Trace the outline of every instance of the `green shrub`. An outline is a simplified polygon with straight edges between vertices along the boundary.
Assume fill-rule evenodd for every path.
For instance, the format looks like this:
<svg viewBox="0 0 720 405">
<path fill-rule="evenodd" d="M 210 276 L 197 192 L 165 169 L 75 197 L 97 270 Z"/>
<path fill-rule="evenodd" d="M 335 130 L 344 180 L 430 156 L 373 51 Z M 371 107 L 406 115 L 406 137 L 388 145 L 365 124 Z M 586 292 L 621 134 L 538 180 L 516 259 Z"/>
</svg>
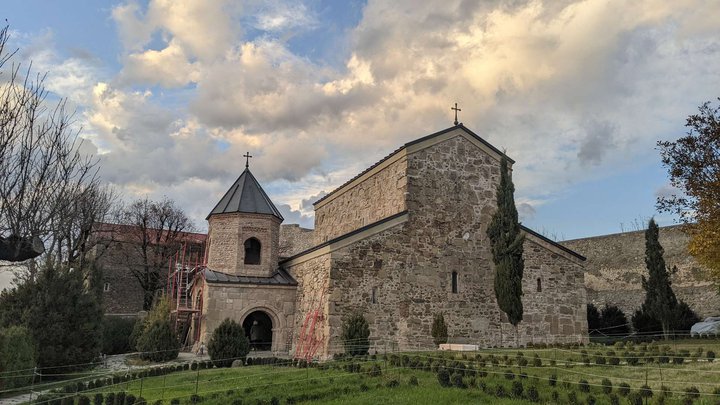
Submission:
<svg viewBox="0 0 720 405">
<path fill-rule="evenodd" d="M 557 375 L 555 374 L 551 374 L 548 378 L 548 382 L 550 386 L 556 386 L 557 382 Z"/>
<path fill-rule="evenodd" d="M 605 378 L 604 378 L 601 383 L 603 393 L 608 394 L 610 394 L 612 391 L 612 383 L 609 379 Z"/>
<path fill-rule="evenodd" d="M 32 381 L 32 371 L 28 371 L 34 368 L 36 364 L 36 352 L 32 337 L 28 329 L 18 326 L 13 326 L 8 328 L 0 330 L 0 371 L 2 375 L 0 379 L 0 388 L 10 389 L 29 385 Z"/>
<path fill-rule="evenodd" d="M 586 393 L 590 391 L 590 387 L 588 381 L 583 379 L 582 378 L 579 382 L 579 390 L 582 392 L 586 392 Z"/>
<path fill-rule="evenodd" d="M 144 327 L 137 341 L 137 348 L 142 359 L 154 361 L 167 361 L 177 358 L 179 353 L 180 345 L 176 334 L 170 320 L 170 304 L 167 298 L 160 298 L 157 302 L 144 321 L 143 320 Z"/>
<path fill-rule="evenodd" d="M 78 400 L 77 404 L 80 405 L 91 405 L 91 403 L 90 398 L 84 395 L 80 395 L 78 398 Z"/>
<path fill-rule="evenodd" d="M 115 402 L 115 393 L 111 392 L 105 395 L 105 404 L 109 405 L 113 405 Z"/>
<path fill-rule="evenodd" d="M 587 400 L 587 405 L 595 405 L 596 403 L 596 398 L 592 395 L 588 395 Z"/>
<path fill-rule="evenodd" d="M 378 377 L 382 374 L 381 367 L 377 364 L 373 364 L 370 368 L 368 372 L 368 375 L 372 377 Z"/>
<path fill-rule="evenodd" d="M 685 397 L 694 400 L 700 398 L 700 392 L 697 387 L 693 386 L 684 389 L 685 395 Z"/>
<path fill-rule="evenodd" d="M 365 355 L 368 353 L 369 345 L 369 337 L 370 333 L 369 326 L 363 315 L 359 313 L 356 313 L 351 315 L 343 321 L 342 328 L 342 338 L 346 353 L 350 355 Z"/>
<path fill-rule="evenodd" d="M 448 337 L 448 331 L 446 323 L 445 324 L 443 313 L 438 313 L 440 314 L 435 315 L 433 321 L 431 330 L 431 334 L 433 338 L 433 342 L 437 345 L 447 343 Z"/>
<path fill-rule="evenodd" d="M 542 365 L 542 361 L 539 357 L 538 354 L 535 354 L 533 358 L 533 366 L 536 367 L 541 367 Z"/>
<path fill-rule="evenodd" d="M 610 404 L 611 405 L 620 405 L 620 401 L 619 397 L 615 394 L 610 394 L 608 397 Z"/>
<path fill-rule="evenodd" d="M 618 394 L 620 394 L 622 396 L 627 396 L 630 392 L 630 388 L 629 384 L 623 382 L 618 385 Z"/>
<path fill-rule="evenodd" d="M 515 374 L 511 371 L 513 370 L 506 370 L 504 374 L 504 377 L 508 380 L 514 380 L 515 378 Z"/>
<path fill-rule="evenodd" d="M 409 385 L 412 386 L 417 386 L 419 383 L 417 377 L 413 375 L 414 376 L 410 376 L 409 381 Z"/>
<path fill-rule="evenodd" d="M 248 340 L 242 327 L 238 323 L 233 320 L 226 318 L 213 332 L 210 340 L 208 343 L 208 353 L 214 365 L 218 367 L 230 367 L 233 361 L 237 359 L 244 360 L 250 349 Z"/>
<path fill-rule="evenodd" d="M 460 388 L 467 388 L 467 386 L 464 381 L 463 379 L 463 375 L 460 373 L 455 372 L 457 373 L 452 374 L 451 378 L 451 382 L 453 386 Z"/>
<path fill-rule="evenodd" d="M 93 404 L 94 405 L 102 405 L 104 400 L 103 395 L 102 393 L 97 393 L 94 395 Z"/>
<path fill-rule="evenodd" d="M 131 346 L 130 338 L 137 323 L 135 319 L 112 316 L 104 316 L 102 324 L 102 352 L 109 355 L 126 353 L 134 351 L 135 346 Z"/>
<path fill-rule="evenodd" d="M 570 391 L 568 394 L 568 403 L 572 405 L 576 405 L 579 403 L 578 400 L 577 395 L 575 391 Z"/>
<path fill-rule="evenodd" d="M 538 390 L 536 386 L 532 385 L 527 389 L 527 399 L 531 401 L 532 402 L 539 402 L 540 398 Z"/>
<path fill-rule="evenodd" d="M 639 391 L 635 391 L 630 393 L 627 397 L 628 403 L 631 405 L 643 405 L 643 398 L 640 392 Z"/>
<path fill-rule="evenodd" d="M 518 398 L 522 398 L 524 391 L 524 387 L 522 382 L 520 381 L 514 381 L 512 384 L 511 389 L 511 393 L 513 397 Z"/>
<path fill-rule="evenodd" d="M 136 402 L 136 397 L 132 394 L 127 394 L 125 400 L 125 405 L 134 405 Z"/>
<path fill-rule="evenodd" d="M 653 396 L 653 392 L 651 388 L 646 384 L 640 388 L 640 395 L 644 398 L 649 398 Z"/>
<path fill-rule="evenodd" d="M 711 350 L 708 350 L 706 353 L 707 361 L 709 362 L 713 362 L 715 358 L 715 352 Z"/>
<path fill-rule="evenodd" d="M 450 382 L 450 375 L 447 369 L 443 368 L 440 368 L 437 373 L 437 377 L 439 384 L 443 387 L 448 387 L 451 385 Z"/>
<path fill-rule="evenodd" d="M 502 384 L 498 384 L 496 387 L 495 392 L 495 396 L 499 397 L 497 398 L 502 398 L 506 396 L 507 396 L 507 394 L 505 390 L 505 388 Z"/>
</svg>

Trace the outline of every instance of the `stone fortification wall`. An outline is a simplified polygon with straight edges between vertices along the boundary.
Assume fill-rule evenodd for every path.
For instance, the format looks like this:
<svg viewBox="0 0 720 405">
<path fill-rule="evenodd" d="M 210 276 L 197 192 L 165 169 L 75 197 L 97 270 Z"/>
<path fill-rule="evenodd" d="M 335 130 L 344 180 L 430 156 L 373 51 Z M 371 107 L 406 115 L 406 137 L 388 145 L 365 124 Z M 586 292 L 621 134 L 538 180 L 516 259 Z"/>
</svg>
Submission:
<svg viewBox="0 0 720 405">
<path fill-rule="evenodd" d="M 209 220 L 208 239 L 209 237 L 208 267 L 213 270 L 229 274 L 268 277 L 277 269 L 279 236 L 280 232 L 279 219 L 268 215 L 240 213 L 231 213 L 212 215 Z M 244 245 L 245 240 L 252 237 L 257 238 L 261 244 L 261 261 L 259 265 L 244 265 L 245 256 Z"/>
<path fill-rule="evenodd" d="M 144 291 L 136 277 L 131 274 L 131 266 L 143 266 L 139 250 L 132 243 L 121 241 L 111 241 L 105 246 L 96 246 L 96 251 L 101 250 L 98 254 L 97 262 L 101 269 L 103 286 L 108 283 L 109 291 L 103 291 L 103 306 L 105 314 L 112 315 L 121 315 L 136 314 L 143 309 Z"/>
<path fill-rule="evenodd" d="M 288 353 L 291 344 L 292 330 L 295 324 L 295 306 L 296 294 L 295 287 L 277 286 L 243 285 L 227 285 L 206 283 L 203 292 L 204 297 L 203 312 L 205 319 L 203 323 L 199 339 L 207 344 L 210 338 L 209 334 L 226 318 L 232 319 L 241 324 L 250 313 L 259 310 L 269 315 L 273 323 L 273 338 L 272 351 L 284 354 Z"/>
<path fill-rule="evenodd" d="M 279 252 L 278 254 L 280 258 L 289 257 L 306 250 L 314 246 L 314 239 L 313 230 L 300 227 L 298 224 L 284 224 L 280 226 L 279 247 Z"/>
<path fill-rule="evenodd" d="M 587 257 L 585 280 L 589 301 L 599 306 L 608 303 L 617 305 L 629 316 L 643 303 L 645 294 L 641 286 L 641 275 L 648 275 L 644 260 L 645 250 L 644 230 L 566 241 L 560 243 Z M 664 258 L 669 268 L 676 266 L 678 270 L 671 278 L 676 295 L 688 303 L 701 317 L 720 315 L 720 297 L 711 282 L 706 276 L 707 272 L 687 251 L 689 237 L 682 231 L 680 226 L 660 227 L 660 242 L 664 249 Z"/>
<path fill-rule="evenodd" d="M 385 166 L 381 165 L 369 172 L 369 176 L 358 184 L 346 186 L 315 206 L 315 244 L 319 244 L 405 210 L 405 193 L 407 189 L 406 171 L 407 167 L 407 160 L 402 157 Z"/>
</svg>

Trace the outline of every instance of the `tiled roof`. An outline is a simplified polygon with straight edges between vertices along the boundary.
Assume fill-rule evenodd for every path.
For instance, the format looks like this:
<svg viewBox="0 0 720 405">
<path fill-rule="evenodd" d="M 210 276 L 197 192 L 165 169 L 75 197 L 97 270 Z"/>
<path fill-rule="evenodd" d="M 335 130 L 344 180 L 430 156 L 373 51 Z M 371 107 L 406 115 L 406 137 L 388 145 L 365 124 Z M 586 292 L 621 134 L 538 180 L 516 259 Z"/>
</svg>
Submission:
<svg viewBox="0 0 720 405">
<path fill-rule="evenodd" d="M 215 214 L 230 213 L 237 213 L 235 212 L 266 214 L 272 215 L 282 220 L 284 219 L 248 168 L 247 167 L 214 208 L 208 215 L 206 219 Z"/>
<path fill-rule="evenodd" d="M 231 275 L 206 268 L 203 270 L 205 279 L 209 283 L 240 284 L 271 285 L 283 285 L 294 286 L 298 284 L 284 269 L 278 269 L 272 276 L 268 277 L 242 276 Z"/>
</svg>

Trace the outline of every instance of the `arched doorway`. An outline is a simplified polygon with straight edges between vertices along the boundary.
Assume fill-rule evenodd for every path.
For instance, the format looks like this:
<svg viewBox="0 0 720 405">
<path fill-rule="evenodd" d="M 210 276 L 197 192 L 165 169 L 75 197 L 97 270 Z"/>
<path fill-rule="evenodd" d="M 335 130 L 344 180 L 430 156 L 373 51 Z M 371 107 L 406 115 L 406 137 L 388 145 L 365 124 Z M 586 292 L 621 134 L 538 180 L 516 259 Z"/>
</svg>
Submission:
<svg viewBox="0 0 720 405">
<path fill-rule="evenodd" d="M 271 317 L 266 313 L 260 310 L 249 313 L 243 322 L 242 326 L 249 341 L 251 350 L 260 351 L 267 351 L 271 350 L 272 344 L 272 329 L 273 327 Z"/>
</svg>

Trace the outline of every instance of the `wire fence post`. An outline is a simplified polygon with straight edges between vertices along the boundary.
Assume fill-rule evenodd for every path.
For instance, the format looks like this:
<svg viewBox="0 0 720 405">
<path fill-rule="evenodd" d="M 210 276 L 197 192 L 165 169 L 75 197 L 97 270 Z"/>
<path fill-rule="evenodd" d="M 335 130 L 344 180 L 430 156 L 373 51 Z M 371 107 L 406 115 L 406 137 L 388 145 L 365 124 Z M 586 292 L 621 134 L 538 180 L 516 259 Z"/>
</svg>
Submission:
<svg viewBox="0 0 720 405">
<path fill-rule="evenodd" d="M 140 399 L 142 397 L 143 385 L 143 380 L 145 379 L 141 377 L 140 380 L 140 384 L 139 395 Z"/>
<path fill-rule="evenodd" d="M 200 367 L 198 366 L 196 375 L 195 390 L 195 395 L 197 395 L 198 389 L 199 379 Z"/>
<path fill-rule="evenodd" d="M 166 384 L 166 380 L 167 376 L 165 373 L 163 376 L 163 382 L 161 394 L 161 400 L 164 400 L 164 393 Z"/>
<path fill-rule="evenodd" d="M 29 403 L 31 403 L 32 405 L 33 397 L 34 388 L 35 378 L 37 374 L 37 366 L 35 366 L 33 370 L 33 374 L 31 384 L 31 388 L 30 392 Z"/>
</svg>

